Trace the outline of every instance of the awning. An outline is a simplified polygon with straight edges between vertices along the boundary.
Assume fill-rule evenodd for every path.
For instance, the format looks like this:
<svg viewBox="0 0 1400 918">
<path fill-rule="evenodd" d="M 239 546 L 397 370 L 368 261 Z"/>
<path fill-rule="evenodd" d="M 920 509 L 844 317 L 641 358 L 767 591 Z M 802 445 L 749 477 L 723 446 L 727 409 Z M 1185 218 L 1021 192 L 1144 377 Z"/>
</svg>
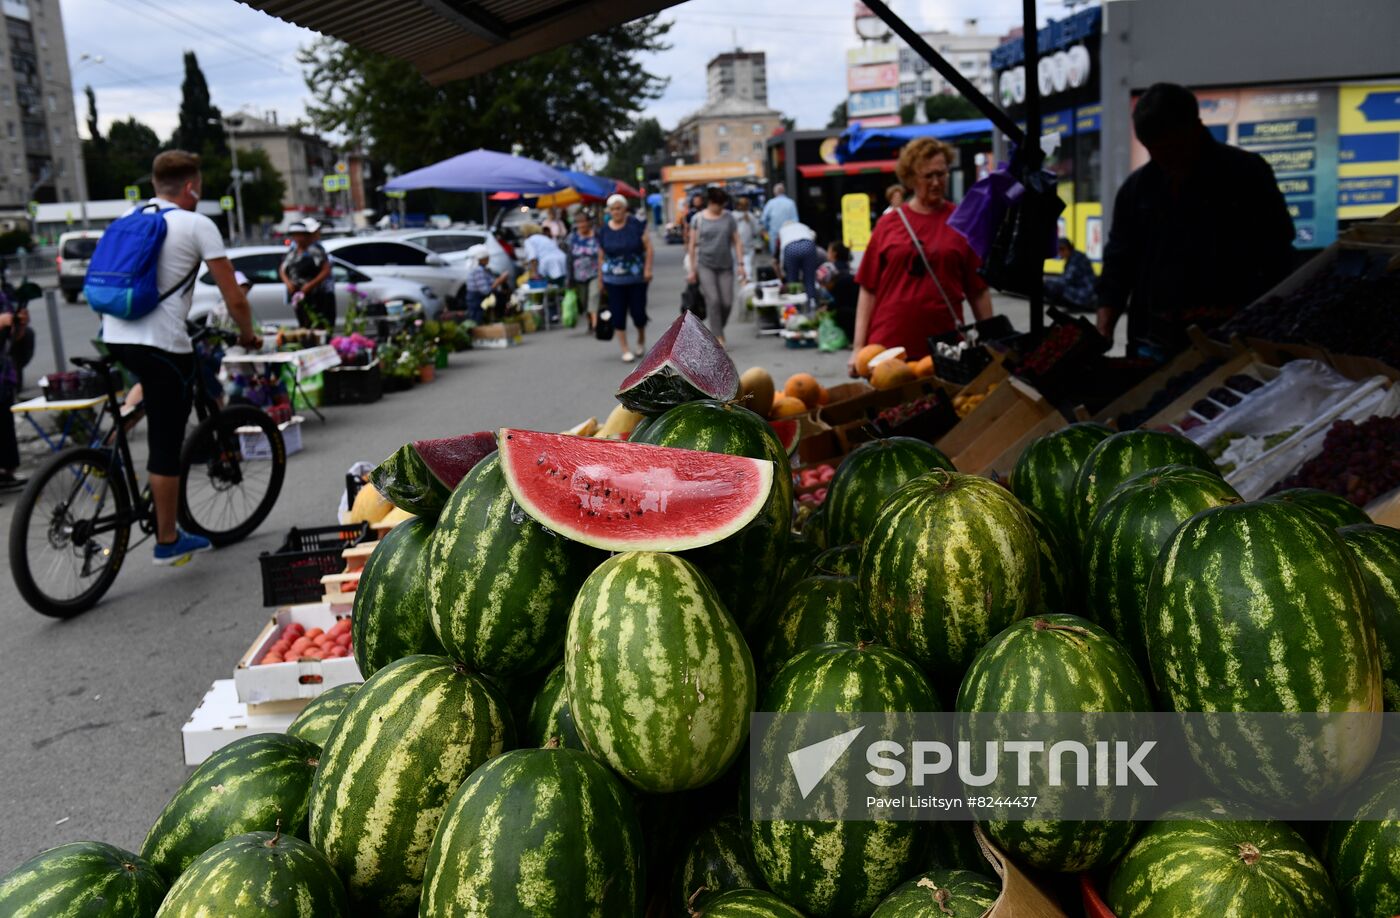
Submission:
<svg viewBox="0 0 1400 918">
<path fill-rule="evenodd" d="M 549 194 L 571 187 L 571 180 L 558 170 L 531 159 L 483 149 L 477 149 L 395 177 L 384 185 L 386 191 L 405 191 L 432 189 L 462 192 L 488 192 L 511 191 L 529 195 Z"/>
<path fill-rule="evenodd" d="M 896 152 L 911 140 L 924 137 L 948 140 L 980 134 L 990 135 L 993 125 L 988 119 L 969 119 L 964 120 L 868 129 L 857 125 L 849 128 L 840 136 L 835 153 L 837 159 L 841 162 L 862 158 L 887 157 Z"/>
<path fill-rule="evenodd" d="M 844 175 L 887 173 L 894 172 L 897 160 L 889 159 L 846 163 L 840 165 L 824 164 L 809 164 L 796 166 L 801 177 L 810 179 Z"/>
<path fill-rule="evenodd" d="M 408 61 L 431 83 L 440 84 L 486 72 L 498 66 L 548 50 L 678 4 L 677 0 L 435 0 L 241 0 L 247 5 L 292 23 L 364 48 Z"/>
</svg>

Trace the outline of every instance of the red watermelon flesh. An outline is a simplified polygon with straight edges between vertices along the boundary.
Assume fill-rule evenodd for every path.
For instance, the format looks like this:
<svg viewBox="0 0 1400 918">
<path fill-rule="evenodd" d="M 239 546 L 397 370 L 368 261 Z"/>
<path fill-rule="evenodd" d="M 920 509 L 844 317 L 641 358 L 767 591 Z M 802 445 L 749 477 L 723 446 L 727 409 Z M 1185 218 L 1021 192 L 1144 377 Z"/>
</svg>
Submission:
<svg viewBox="0 0 1400 918">
<path fill-rule="evenodd" d="M 775 465 L 771 461 L 635 443 L 503 428 L 499 437 L 502 466 L 509 489 L 520 508 L 547 529 L 579 542 L 610 551 L 646 550 L 683 551 L 719 542 L 743 528 L 760 513 L 774 484 Z"/>
<path fill-rule="evenodd" d="M 496 451 L 497 446 L 494 431 L 481 431 L 453 437 L 418 440 L 413 445 L 430 473 L 451 492 L 465 475 L 480 461 Z"/>
<path fill-rule="evenodd" d="M 616 394 L 619 401 L 630 410 L 649 416 L 658 415 L 682 403 L 704 399 L 728 401 L 738 396 L 740 375 L 727 352 L 705 325 L 688 310 L 680 315 L 650 349 L 633 372 L 624 380 Z"/>
<path fill-rule="evenodd" d="M 777 435 L 779 440 L 789 455 L 795 452 L 798 444 L 799 434 L 799 424 L 797 419 L 793 418 L 772 420 L 768 422 Z"/>
</svg>

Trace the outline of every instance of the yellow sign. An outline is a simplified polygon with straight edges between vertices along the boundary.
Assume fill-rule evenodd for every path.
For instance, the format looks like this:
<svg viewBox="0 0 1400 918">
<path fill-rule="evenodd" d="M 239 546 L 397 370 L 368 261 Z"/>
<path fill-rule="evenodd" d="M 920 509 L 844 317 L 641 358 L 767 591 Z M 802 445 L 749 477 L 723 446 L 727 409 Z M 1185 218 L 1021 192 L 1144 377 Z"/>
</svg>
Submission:
<svg viewBox="0 0 1400 918">
<path fill-rule="evenodd" d="M 1393 209 L 1400 200 L 1400 85 L 1364 84 L 1338 87 L 1338 218 L 1342 220 L 1365 219 L 1381 216 Z"/>
<path fill-rule="evenodd" d="M 763 178 L 763 169 L 760 163 L 723 162 L 719 163 L 689 164 L 662 167 L 662 182 L 669 184 L 682 182 L 695 183 L 753 176 L 759 178 Z"/>
<path fill-rule="evenodd" d="M 842 231 L 844 244 L 854 251 L 862 251 L 867 248 L 871 234 L 871 208 L 869 194 L 853 193 L 842 196 Z"/>
<path fill-rule="evenodd" d="M 819 156 L 822 162 L 832 165 L 840 165 L 836 155 L 839 138 L 835 137 L 829 137 L 823 140 L 819 148 Z"/>
</svg>

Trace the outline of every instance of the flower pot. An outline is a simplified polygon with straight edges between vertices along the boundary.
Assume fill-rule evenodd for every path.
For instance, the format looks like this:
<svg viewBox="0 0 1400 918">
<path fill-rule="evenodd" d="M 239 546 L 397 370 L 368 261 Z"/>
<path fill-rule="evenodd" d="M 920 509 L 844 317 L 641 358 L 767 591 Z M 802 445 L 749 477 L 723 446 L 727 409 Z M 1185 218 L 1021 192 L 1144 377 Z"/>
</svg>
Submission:
<svg viewBox="0 0 1400 918">
<path fill-rule="evenodd" d="M 426 383 L 434 381 L 436 369 L 433 364 L 426 364 L 419 367 L 419 376 L 420 382 Z"/>
</svg>

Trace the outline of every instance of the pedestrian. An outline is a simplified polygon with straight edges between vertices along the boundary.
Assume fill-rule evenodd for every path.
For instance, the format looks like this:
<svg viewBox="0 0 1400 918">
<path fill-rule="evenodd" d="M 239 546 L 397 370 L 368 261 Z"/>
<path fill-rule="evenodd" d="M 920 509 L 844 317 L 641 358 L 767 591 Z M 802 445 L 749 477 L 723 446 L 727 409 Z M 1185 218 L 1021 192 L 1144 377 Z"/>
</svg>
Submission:
<svg viewBox="0 0 1400 918">
<path fill-rule="evenodd" d="M 1135 134 L 1152 158 L 1129 176 L 1117 193 L 1098 291 L 1098 328 L 1110 339 L 1121 314 L 1128 313 L 1128 354 L 1163 361 L 1188 346 L 1187 330 L 1192 324 L 1208 330 L 1221 324 L 1288 274 L 1293 262 L 1294 226 L 1270 165 L 1261 156 L 1216 141 L 1200 120 L 1198 101 L 1186 87 L 1161 82 L 1150 87 L 1137 102 L 1132 114 Z"/>
<path fill-rule="evenodd" d="M 35 337 L 29 323 L 28 308 L 15 303 L 8 294 L 8 284 L 5 284 L 6 292 L 0 295 L 0 410 L 4 416 L 0 421 L 0 492 L 18 489 L 25 485 L 27 479 L 17 474 L 21 461 L 13 415 L 9 409 L 14 404 L 20 389 L 22 369 L 33 357 Z"/>
<path fill-rule="evenodd" d="M 754 278 L 753 261 L 756 240 L 761 236 L 762 226 L 757 216 L 751 209 L 751 199 L 747 196 L 739 196 L 735 202 L 734 216 L 738 229 L 743 252 L 743 265 L 745 277 Z"/>
<path fill-rule="evenodd" d="M 851 251 L 842 242 L 832 241 L 827 248 L 828 262 L 821 268 L 830 268 L 823 279 L 822 269 L 818 269 L 817 283 L 828 291 L 832 300 L 831 305 L 837 324 L 845 333 L 848 339 L 853 339 L 859 294 L 859 287 L 851 270 Z"/>
<path fill-rule="evenodd" d="M 683 266 L 687 274 L 693 273 L 695 267 L 690 255 L 692 224 L 694 219 L 705 207 L 705 199 L 703 194 L 696 192 L 690 196 L 682 223 L 682 243 L 684 247 Z"/>
<path fill-rule="evenodd" d="M 549 233 L 550 238 L 557 242 L 563 240 L 568 232 L 559 207 L 550 207 L 547 212 L 546 216 L 541 222 L 542 228 Z"/>
<path fill-rule="evenodd" d="M 786 195 L 785 185 L 780 182 L 773 185 L 773 195 L 765 204 L 759 217 L 769 242 L 770 251 L 776 256 L 780 255 L 779 232 L 787 222 L 794 222 L 799 219 L 798 210 L 794 201 Z"/>
<path fill-rule="evenodd" d="M 647 196 L 646 201 L 651 211 L 652 221 L 657 227 L 661 226 L 663 219 L 663 196 L 657 192 L 652 192 Z"/>
<path fill-rule="evenodd" d="M 793 219 L 779 229 L 779 268 L 784 282 L 801 282 L 809 301 L 816 302 L 817 294 L 815 275 L 817 269 L 822 262 L 821 254 L 817 246 L 815 230 Z"/>
<path fill-rule="evenodd" d="M 900 207 L 906 202 L 907 194 L 905 187 L 901 184 L 897 183 L 889 186 L 885 189 L 884 195 L 886 203 L 886 209 L 888 210 Z"/>
<path fill-rule="evenodd" d="M 469 267 L 466 285 L 466 303 L 468 318 L 479 325 L 485 322 L 484 302 L 488 297 L 495 296 L 498 302 L 509 294 L 510 270 L 494 275 L 489 268 L 491 253 L 485 245 L 478 244 L 470 247 L 467 253 Z"/>
<path fill-rule="evenodd" d="M 585 209 L 579 211 L 574 220 L 574 229 L 569 233 L 564 246 L 568 260 L 569 274 L 569 287 L 577 296 L 579 313 L 586 315 L 589 331 L 594 330 L 601 290 L 597 283 L 599 259 L 599 241 L 593 225 L 592 213 Z"/>
<path fill-rule="evenodd" d="M 627 319 L 630 315 L 637 332 L 637 354 L 645 354 L 645 327 L 647 323 L 647 288 L 652 278 L 653 248 L 644 224 L 629 214 L 627 200 L 619 193 L 607 198 L 608 219 L 598 228 L 599 244 L 599 283 L 605 292 L 613 326 L 617 333 L 623 362 L 630 363 L 636 358 L 634 352 L 628 348 L 626 338 Z"/>
<path fill-rule="evenodd" d="M 203 191 L 199 155 L 171 149 L 155 157 L 151 176 L 156 195 L 148 204 L 158 207 L 167 227 L 157 264 L 157 289 L 171 292 L 141 319 L 123 320 L 109 314 L 102 318 L 102 337 L 111 354 L 143 384 L 149 446 L 147 466 L 155 509 L 157 536 L 153 561 L 158 565 L 182 565 L 197 552 L 209 550 L 212 544 L 203 537 L 183 532 L 178 526 L 181 449 L 192 404 L 192 386 L 197 374 L 192 346 L 185 324 L 191 308 L 194 277 L 201 261 L 205 262 L 230 314 L 240 329 L 238 343 L 253 350 L 261 347 L 246 295 L 239 287 L 217 226 L 207 217 L 194 212 Z"/>
<path fill-rule="evenodd" d="M 315 238 L 320 226 L 318 221 L 310 218 L 290 224 L 287 231 L 292 241 L 279 268 L 279 276 L 285 285 L 300 328 L 321 328 L 334 331 L 337 313 L 334 286 L 330 278 L 332 267 L 329 255 Z"/>
<path fill-rule="evenodd" d="M 688 250 L 691 267 L 688 278 L 689 283 L 699 282 L 707 307 L 711 330 L 720 343 L 724 344 L 724 330 L 733 306 L 735 287 L 735 271 L 737 266 L 739 283 L 747 283 L 747 272 L 743 265 L 743 247 L 735 215 L 725 210 L 730 198 L 723 188 L 716 186 L 707 190 L 707 207 L 692 219 Z"/>
<path fill-rule="evenodd" d="M 532 281 L 543 281 L 543 286 L 562 290 L 567 283 L 568 261 L 562 249 L 541 226 L 534 224 L 527 224 L 521 229 L 526 236 L 524 247 Z M 558 305 L 553 305 L 548 321 L 558 321 L 559 317 L 557 313 Z"/>
<path fill-rule="evenodd" d="M 906 347 L 906 359 L 917 360 L 929 354 L 928 337 L 955 331 L 964 321 L 963 301 L 967 299 L 977 320 L 992 317 L 990 290 L 978 273 L 980 261 L 963 236 L 946 225 L 955 207 L 945 198 L 954 152 L 949 145 L 933 138 L 919 138 L 904 146 L 895 169 L 902 184 L 913 189 L 912 199 L 882 215 L 875 226 L 856 275 L 860 287 L 849 372 L 855 376 L 854 354 L 869 343 Z"/>
<path fill-rule="evenodd" d="M 1097 279 L 1091 263 L 1086 254 L 1075 249 L 1071 241 L 1066 238 L 1060 238 L 1057 245 L 1058 255 L 1065 265 L 1062 274 L 1044 278 L 1045 301 L 1078 312 L 1093 312 L 1097 305 L 1095 285 Z"/>
</svg>

